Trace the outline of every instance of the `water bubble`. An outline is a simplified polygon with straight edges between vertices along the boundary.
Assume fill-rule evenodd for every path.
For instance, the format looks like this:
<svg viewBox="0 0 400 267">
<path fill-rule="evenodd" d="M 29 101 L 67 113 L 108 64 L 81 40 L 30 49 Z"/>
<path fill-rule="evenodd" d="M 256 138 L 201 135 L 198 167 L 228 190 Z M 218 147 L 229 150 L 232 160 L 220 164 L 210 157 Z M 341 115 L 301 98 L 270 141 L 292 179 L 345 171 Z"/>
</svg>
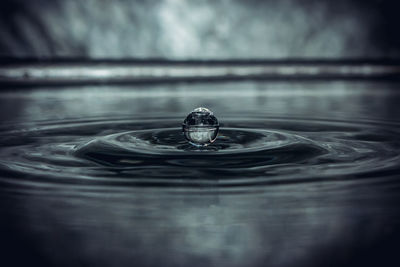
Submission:
<svg viewBox="0 0 400 267">
<path fill-rule="evenodd" d="M 219 128 L 218 120 L 208 108 L 200 107 L 193 110 L 185 119 L 182 126 L 183 132 L 186 139 L 192 144 L 199 147 L 208 145 L 215 141 L 217 137 Z"/>
</svg>

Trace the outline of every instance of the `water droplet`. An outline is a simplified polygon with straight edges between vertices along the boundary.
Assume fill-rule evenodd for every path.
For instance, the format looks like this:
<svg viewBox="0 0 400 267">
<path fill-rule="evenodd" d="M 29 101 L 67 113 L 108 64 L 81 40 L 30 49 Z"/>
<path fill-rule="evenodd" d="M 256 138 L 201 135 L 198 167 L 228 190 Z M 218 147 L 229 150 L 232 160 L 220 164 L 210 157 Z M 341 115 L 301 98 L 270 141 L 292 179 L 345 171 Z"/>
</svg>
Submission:
<svg viewBox="0 0 400 267">
<path fill-rule="evenodd" d="M 199 147 L 208 145 L 215 141 L 217 137 L 219 128 L 218 120 L 208 108 L 200 107 L 193 110 L 185 119 L 182 126 L 183 132 L 186 139 L 192 144 Z"/>
</svg>

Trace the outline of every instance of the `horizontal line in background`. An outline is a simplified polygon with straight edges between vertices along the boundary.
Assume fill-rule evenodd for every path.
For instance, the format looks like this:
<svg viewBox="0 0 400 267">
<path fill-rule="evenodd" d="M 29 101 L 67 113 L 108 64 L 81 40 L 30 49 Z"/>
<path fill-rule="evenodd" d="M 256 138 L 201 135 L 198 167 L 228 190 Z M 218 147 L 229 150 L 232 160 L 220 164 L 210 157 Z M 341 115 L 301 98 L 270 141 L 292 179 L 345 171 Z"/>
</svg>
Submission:
<svg viewBox="0 0 400 267">
<path fill-rule="evenodd" d="M 168 61 L 156 60 L 146 61 L 142 60 L 122 61 L 108 61 L 104 60 L 88 61 L 69 60 L 55 61 L 36 61 L 32 60 L 24 61 L 19 60 L 15 61 L 0 61 L 0 84 L 27 85 L 39 85 L 92 84 L 101 84 L 167 81 L 196 81 L 219 80 L 258 79 L 284 80 L 289 79 L 400 79 L 400 62 L 394 61 L 381 61 L 377 60 L 371 61 L 341 61 L 317 60 L 307 61 L 303 60 L 283 61 L 252 61 L 248 60 L 222 61 Z"/>
</svg>

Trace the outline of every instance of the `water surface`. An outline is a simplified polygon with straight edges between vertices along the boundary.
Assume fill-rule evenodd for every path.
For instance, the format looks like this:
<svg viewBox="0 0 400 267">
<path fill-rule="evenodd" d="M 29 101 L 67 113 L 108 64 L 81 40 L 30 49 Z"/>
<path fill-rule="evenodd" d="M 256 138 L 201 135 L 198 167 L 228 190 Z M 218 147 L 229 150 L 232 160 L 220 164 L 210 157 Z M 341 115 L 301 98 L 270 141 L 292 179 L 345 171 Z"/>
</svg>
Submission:
<svg viewBox="0 0 400 267">
<path fill-rule="evenodd" d="M 0 140 L 0 186 L 2 229 L 7 245 L 2 249 L 14 263 L 32 262 L 52 266 L 287 266 L 343 266 L 386 264 L 394 260 L 400 215 L 398 211 L 400 154 L 397 83 L 371 82 L 253 82 L 143 85 L 115 87 L 38 88 L 26 91 L 4 91 L 0 100 L 1 117 Z M 187 144 L 182 135 L 180 126 L 187 113 L 200 105 L 213 110 L 221 125 L 219 138 L 207 148 L 199 149 Z"/>
</svg>

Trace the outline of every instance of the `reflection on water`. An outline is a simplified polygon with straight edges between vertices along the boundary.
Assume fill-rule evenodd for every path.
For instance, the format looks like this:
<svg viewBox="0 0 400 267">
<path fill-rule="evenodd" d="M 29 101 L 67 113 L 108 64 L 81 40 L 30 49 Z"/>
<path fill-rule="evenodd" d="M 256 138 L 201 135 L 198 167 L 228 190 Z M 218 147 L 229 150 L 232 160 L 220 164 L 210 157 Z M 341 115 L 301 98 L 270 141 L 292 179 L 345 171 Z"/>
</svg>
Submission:
<svg viewBox="0 0 400 267">
<path fill-rule="evenodd" d="M 3 123 L 0 127 L 0 210 L 2 233 L 7 245 L 0 249 L 6 253 L 5 259 L 18 264 L 34 263 L 53 266 L 279 266 L 387 266 L 394 258 L 400 219 L 398 210 L 400 153 L 397 84 L 362 82 L 321 82 L 285 83 L 243 82 L 243 83 L 143 85 L 136 87 L 94 87 L 35 90 L 3 93 L 0 102 Z M 207 106 L 218 116 L 222 132 L 216 142 L 204 149 L 196 149 L 186 143 L 179 128 L 185 115 L 196 106 Z"/>
<path fill-rule="evenodd" d="M 315 82 L 296 82 L 292 83 L 276 82 L 231 82 L 211 84 L 206 83 L 194 84 L 165 84 L 148 86 L 144 85 L 136 85 L 121 87 L 95 87 L 91 86 L 66 88 L 61 90 L 52 87 L 38 90 L 3 93 L 0 100 L 2 109 L 7 110 L 1 114 L 5 120 L 14 118 L 26 122 L 34 122 L 38 120 L 83 119 L 98 117 L 108 118 L 112 116 L 128 115 L 134 119 L 151 116 L 177 116 L 180 120 L 196 106 L 205 106 L 211 109 L 217 116 L 262 115 L 285 115 L 289 116 L 337 118 L 385 118 L 393 119 L 397 111 L 397 93 L 398 83 L 388 84 L 380 82 L 349 82 L 335 81 Z"/>
</svg>

